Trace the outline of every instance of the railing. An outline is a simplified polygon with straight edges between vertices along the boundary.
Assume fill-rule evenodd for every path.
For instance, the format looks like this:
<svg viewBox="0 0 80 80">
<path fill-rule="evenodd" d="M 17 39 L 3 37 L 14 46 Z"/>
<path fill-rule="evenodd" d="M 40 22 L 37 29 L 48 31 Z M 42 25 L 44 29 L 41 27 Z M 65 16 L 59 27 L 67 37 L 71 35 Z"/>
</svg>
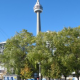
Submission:
<svg viewBox="0 0 80 80">
<path fill-rule="evenodd" d="M 43 7 L 39 5 L 38 5 L 33 8 L 35 9 L 43 9 Z"/>
<path fill-rule="evenodd" d="M 4 73 L 4 70 L 0 70 L 0 73 Z"/>
</svg>

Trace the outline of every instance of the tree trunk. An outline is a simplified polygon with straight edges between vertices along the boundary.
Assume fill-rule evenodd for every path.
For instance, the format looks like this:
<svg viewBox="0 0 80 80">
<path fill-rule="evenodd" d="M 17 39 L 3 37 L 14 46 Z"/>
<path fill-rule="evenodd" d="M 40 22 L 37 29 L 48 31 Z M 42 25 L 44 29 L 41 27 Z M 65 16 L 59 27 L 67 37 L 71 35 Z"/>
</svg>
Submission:
<svg viewBox="0 0 80 80">
<path fill-rule="evenodd" d="M 65 80 L 66 80 L 66 76 L 65 75 Z"/>
<path fill-rule="evenodd" d="M 79 80 L 79 76 L 77 76 L 77 79 Z"/>
<path fill-rule="evenodd" d="M 79 70 L 76 71 L 76 76 L 78 80 L 79 80 Z"/>
<path fill-rule="evenodd" d="M 50 76 L 49 79 L 50 80 Z"/>
<path fill-rule="evenodd" d="M 22 77 L 21 80 L 24 80 Z"/>
</svg>

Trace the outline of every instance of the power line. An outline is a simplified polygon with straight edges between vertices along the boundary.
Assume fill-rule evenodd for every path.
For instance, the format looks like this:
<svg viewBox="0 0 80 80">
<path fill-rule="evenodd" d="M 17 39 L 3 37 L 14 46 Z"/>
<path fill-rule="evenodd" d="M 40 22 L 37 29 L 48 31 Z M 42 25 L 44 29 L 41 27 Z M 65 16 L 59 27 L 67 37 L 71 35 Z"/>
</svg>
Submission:
<svg viewBox="0 0 80 80">
<path fill-rule="evenodd" d="M 5 40 L 7 38 L 9 37 L 5 31 L 1 28 L 0 29 L 1 34 Z M 0 41 L 2 41 L 1 38 Z"/>
</svg>

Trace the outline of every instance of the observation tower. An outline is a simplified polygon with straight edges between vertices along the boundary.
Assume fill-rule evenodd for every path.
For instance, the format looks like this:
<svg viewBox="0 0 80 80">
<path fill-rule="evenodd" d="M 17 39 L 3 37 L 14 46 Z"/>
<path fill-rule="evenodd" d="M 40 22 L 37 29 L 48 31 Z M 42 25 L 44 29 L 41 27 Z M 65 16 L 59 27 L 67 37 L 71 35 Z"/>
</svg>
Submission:
<svg viewBox="0 0 80 80">
<path fill-rule="evenodd" d="M 34 12 L 37 13 L 37 34 L 41 31 L 41 27 L 40 18 L 40 13 L 41 13 L 43 9 L 44 8 L 40 5 L 39 0 L 37 0 L 37 1 L 34 7 Z"/>
</svg>

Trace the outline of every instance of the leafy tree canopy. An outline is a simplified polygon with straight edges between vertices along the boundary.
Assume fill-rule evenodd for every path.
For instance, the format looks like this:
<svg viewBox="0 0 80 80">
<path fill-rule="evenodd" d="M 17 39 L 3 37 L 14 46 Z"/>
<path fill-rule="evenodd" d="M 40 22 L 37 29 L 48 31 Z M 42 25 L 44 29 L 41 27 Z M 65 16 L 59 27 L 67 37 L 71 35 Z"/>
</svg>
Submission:
<svg viewBox="0 0 80 80">
<path fill-rule="evenodd" d="M 10 39 L 7 40 L 6 43 L 3 56 L 1 57 L 3 57 L 2 62 L 6 64 L 4 64 L 5 66 L 5 68 L 6 66 L 9 73 L 11 70 L 12 68 L 14 72 L 12 73 L 20 74 L 20 71 L 22 67 L 24 67 L 25 62 L 26 60 L 26 56 L 28 52 L 32 49 L 32 45 L 34 36 L 33 37 L 32 33 L 27 32 L 27 30 L 23 30 L 19 33 L 16 33 L 16 35 Z"/>
</svg>

